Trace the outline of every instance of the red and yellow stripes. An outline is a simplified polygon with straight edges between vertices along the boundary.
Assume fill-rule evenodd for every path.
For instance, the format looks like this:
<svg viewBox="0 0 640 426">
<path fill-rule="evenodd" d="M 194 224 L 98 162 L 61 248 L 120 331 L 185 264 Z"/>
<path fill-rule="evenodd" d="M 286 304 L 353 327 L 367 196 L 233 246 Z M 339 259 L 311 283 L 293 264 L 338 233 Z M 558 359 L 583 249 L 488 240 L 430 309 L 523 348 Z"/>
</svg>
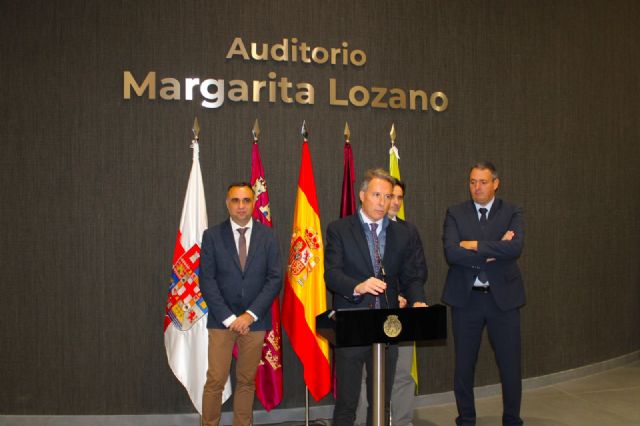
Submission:
<svg viewBox="0 0 640 426">
<path fill-rule="evenodd" d="M 292 346 L 303 366 L 305 383 L 314 399 L 319 400 L 329 393 L 331 386 L 328 342 L 320 336 L 316 335 L 315 317 L 326 310 L 326 289 L 324 279 L 323 243 L 312 163 L 307 141 L 305 140 L 302 147 L 302 156 L 298 186 L 294 212 L 292 237 L 284 292 L 282 321 Z"/>
</svg>

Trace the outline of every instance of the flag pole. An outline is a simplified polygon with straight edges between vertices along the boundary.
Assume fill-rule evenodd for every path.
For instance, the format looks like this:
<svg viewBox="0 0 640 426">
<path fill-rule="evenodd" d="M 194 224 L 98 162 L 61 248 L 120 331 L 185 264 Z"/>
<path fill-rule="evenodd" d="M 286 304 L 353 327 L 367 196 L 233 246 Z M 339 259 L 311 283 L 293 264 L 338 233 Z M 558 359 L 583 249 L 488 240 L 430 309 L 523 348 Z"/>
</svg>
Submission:
<svg viewBox="0 0 640 426">
<path fill-rule="evenodd" d="M 199 138 L 200 127 L 199 124 L 197 117 L 197 115 L 194 120 L 194 123 L 192 127 L 192 133 L 193 131 L 195 141 L 198 142 Z"/>
<path fill-rule="evenodd" d="M 395 145 L 396 136 L 395 125 L 393 122 L 392 125 L 390 132 L 390 139 L 392 147 L 396 146 Z"/>
<path fill-rule="evenodd" d="M 305 426 L 309 426 L 309 391 L 307 386 L 305 386 Z"/>
<path fill-rule="evenodd" d="M 305 382 L 305 426 L 309 426 L 309 391 L 308 387 Z M 307 141 L 308 136 L 308 132 L 306 124 L 306 120 L 303 120 L 303 122 L 301 130 L 301 134 L 303 138 L 303 142 Z"/>
<path fill-rule="evenodd" d="M 252 128 L 252 133 L 254 141 L 254 143 L 257 143 L 259 138 L 260 130 L 258 119 L 256 118 L 253 129 Z"/>
</svg>

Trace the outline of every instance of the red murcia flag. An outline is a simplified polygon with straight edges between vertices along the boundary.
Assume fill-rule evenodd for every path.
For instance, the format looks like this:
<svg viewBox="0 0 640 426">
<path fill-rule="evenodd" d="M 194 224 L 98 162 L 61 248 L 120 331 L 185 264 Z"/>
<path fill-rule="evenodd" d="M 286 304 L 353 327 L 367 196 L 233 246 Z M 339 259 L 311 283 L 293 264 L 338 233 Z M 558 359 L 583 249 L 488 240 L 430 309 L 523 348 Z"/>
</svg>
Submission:
<svg viewBox="0 0 640 426">
<path fill-rule="evenodd" d="M 281 328 L 279 299 L 275 298 L 271 308 L 272 318 L 272 330 L 266 333 L 263 345 L 262 356 L 256 375 L 256 395 L 266 410 L 269 411 L 279 405 L 282 400 L 283 394 Z M 253 215 L 254 219 L 269 227 L 272 225 L 267 187 L 259 150 L 258 143 L 254 141 L 252 149 L 252 169 L 250 182 L 255 193 L 255 203 Z"/>
</svg>

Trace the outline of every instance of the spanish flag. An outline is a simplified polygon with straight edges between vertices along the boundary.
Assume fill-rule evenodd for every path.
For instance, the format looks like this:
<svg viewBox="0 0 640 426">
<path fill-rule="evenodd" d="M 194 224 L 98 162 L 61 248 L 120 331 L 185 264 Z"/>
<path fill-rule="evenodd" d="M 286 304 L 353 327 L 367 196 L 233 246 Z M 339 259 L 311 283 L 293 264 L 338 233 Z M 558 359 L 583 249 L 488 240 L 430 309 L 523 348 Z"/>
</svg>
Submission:
<svg viewBox="0 0 640 426">
<path fill-rule="evenodd" d="M 292 346 L 303 366 L 305 383 L 314 399 L 318 401 L 328 394 L 331 386 L 328 342 L 322 337 L 316 334 L 315 317 L 326 310 L 326 289 L 324 279 L 324 250 L 314 176 L 308 142 L 306 136 L 302 148 L 302 156 L 293 221 L 293 227 L 283 301 L 282 321 Z"/>
</svg>

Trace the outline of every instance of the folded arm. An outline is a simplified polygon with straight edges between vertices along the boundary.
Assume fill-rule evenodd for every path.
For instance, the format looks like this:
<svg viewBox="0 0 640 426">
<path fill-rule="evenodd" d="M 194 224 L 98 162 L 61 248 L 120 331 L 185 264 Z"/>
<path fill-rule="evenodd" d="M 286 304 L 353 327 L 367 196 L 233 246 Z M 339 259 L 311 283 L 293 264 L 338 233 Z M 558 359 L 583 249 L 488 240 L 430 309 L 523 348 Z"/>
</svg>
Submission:
<svg viewBox="0 0 640 426">
<path fill-rule="evenodd" d="M 443 234 L 443 242 L 446 260 L 449 264 L 469 267 L 477 269 L 483 266 L 486 262 L 487 257 L 479 255 L 476 251 L 466 248 L 461 245 L 462 240 L 459 233 L 457 221 L 454 215 L 448 210 L 445 218 Z"/>
</svg>

